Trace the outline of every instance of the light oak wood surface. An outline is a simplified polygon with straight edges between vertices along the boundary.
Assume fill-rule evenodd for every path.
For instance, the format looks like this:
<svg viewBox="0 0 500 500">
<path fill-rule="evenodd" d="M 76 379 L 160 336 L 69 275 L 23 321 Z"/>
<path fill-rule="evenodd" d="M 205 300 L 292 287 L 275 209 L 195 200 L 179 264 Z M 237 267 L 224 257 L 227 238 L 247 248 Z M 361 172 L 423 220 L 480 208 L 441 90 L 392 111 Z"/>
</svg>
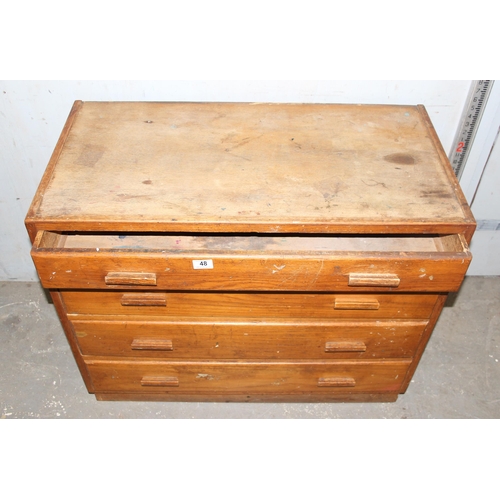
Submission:
<svg viewBox="0 0 500 500">
<path fill-rule="evenodd" d="M 472 257 L 469 246 L 476 224 L 424 106 L 314 104 L 93 102 L 76 101 L 72 109 L 26 217 L 26 226 L 33 245 L 31 254 L 43 286 L 49 290 L 87 390 L 99 400 L 162 401 L 228 401 L 391 402 L 407 390 L 449 293 L 459 289 Z"/>
<path fill-rule="evenodd" d="M 200 318 L 195 321 L 188 321 L 182 318 L 161 321 L 141 318 L 130 319 L 114 318 L 71 319 L 72 324 L 81 350 L 84 355 L 100 356 L 154 357 L 209 360 L 214 359 L 322 359 L 353 358 L 360 359 L 412 357 L 428 321 L 349 321 L 345 322 L 321 320 L 309 321 L 294 319 L 283 321 L 236 321 L 226 318 Z"/>
<path fill-rule="evenodd" d="M 113 361 L 95 359 L 87 363 L 97 391 L 104 393 L 118 390 L 133 392 L 164 392 L 175 391 L 196 394 L 217 393 L 223 391 L 236 394 L 269 393 L 269 394 L 312 393 L 334 391 L 342 393 L 399 392 L 410 361 L 402 360 L 372 362 L 353 360 L 314 362 L 221 362 Z M 321 380 L 325 378 L 348 378 L 354 380 L 354 384 L 326 386 Z M 163 377 L 168 378 L 163 385 L 160 380 L 145 387 L 141 382 L 144 377 Z M 177 379 L 178 383 L 173 387 L 172 378 Z"/>
<path fill-rule="evenodd" d="M 253 250 L 247 250 L 247 237 L 231 237 L 227 248 L 221 249 L 218 241 L 214 248 L 205 244 L 197 248 L 176 249 L 173 241 L 163 250 L 154 246 L 144 248 L 100 247 L 67 247 L 64 243 L 60 244 L 54 234 L 41 231 L 35 241 L 32 253 L 42 284 L 48 288 L 111 288 L 132 286 L 151 288 L 184 290 L 219 290 L 348 291 L 354 288 L 373 290 L 383 287 L 389 291 L 396 289 L 403 291 L 457 291 L 472 259 L 464 238 L 458 235 L 439 238 L 376 238 L 373 248 L 368 238 L 346 238 L 350 243 L 341 238 L 322 238 L 315 247 L 312 243 L 288 241 L 277 243 L 268 241 L 253 243 Z M 196 268 L 193 262 L 210 260 L 210 266 L 205 269 Z M 413 251 L 412 240 L 417 240 Z"/>
<path fill-rule="evenodd" d="M 403 222 L 411 227 L 472 223 L 473 219 L 461 192 L 453 181 L 425 108 L 420 106 L 234 103 L 127 103 L 77 102 L 48 171 L 42 182 L 43 195 L 38 192 L 28 215 L 30 226 L 42 221 L 50 226 L 80 228 L 109 230 L 114 225 L 152 231 L 155 225 L 160 231 L 241 231 L 280 232 L 347 232 L 354 224 L 363 227 L 384 224 L 391 233 Z"/>
<path fill-rule="evenodd" d="M 65 290 L 60 293 L 64 300 L 67 314 L 75 318 L 81 315 L 110 316 L 135 315 L 151 318 L 180 317 L 191 318 L 206 317 L 257 318 L 345 319 L 429 319 L 439 295 L 433 294 L 413 294 L 381 293 L 372 294 L 290 293 L 263 293 L 193 292 L 189 293 L 175 292 L 164 293 L 101 291 L 87 291 Z M 147 303 L 140 305 L 123 305 L 123 298 L 131 295 L 135 298 L 142 293 L 147 296 L 161 295 L 162 305 L 151 305 Z"/>
</svg>

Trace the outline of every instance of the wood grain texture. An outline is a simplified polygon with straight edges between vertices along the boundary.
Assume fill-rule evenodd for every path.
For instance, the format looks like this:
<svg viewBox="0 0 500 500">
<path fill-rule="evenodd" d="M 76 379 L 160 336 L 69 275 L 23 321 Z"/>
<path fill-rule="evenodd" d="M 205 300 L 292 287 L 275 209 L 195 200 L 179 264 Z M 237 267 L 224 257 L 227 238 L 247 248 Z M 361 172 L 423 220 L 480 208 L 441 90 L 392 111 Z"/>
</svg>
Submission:
<svg viewBox="0 0 500 500">
<path fill-rule="evenodd" d="M 349 340 L 343 340 L 329 341 L 325 342 L 325 352 L 343 352 L 341 353 L 349 352 L 347 353 L 356 352 L 366 352 L 367 346 L 365 342 L 361 340 L 353 340 L 353 337 L 350 337 Z M 387 357 L 387 354 L 384 354 L 384 357 Z M 399 327 L 402 325 L 396 325 Z"/>
<path fill-rule="evenodd" d="M 153 306 L 160 307 L 167 307 L 167 295 L 164 293 L 152 293 L 142 292 L 136 293 L 130 292 L 132 293 L 123 293 L 120 299 L 121 306 L 142 306 L 149 307 Z"/>
<path fill-rule="evenodd" d="M 427 326 L 424 330 L 422 337 L 414 353 L 413 359 L 401 388 L 401 393 L 406 392 L 423 354 L 426 346 L 430 338 L 437 321 L 438 320 L 447 298 L 447 294 L 440 294 L 434 307 Z"/>
<path fill-rule="evenodd" d="M 70 346 L 88 390 L 100 400 L 197 401 L 392 401 L 408 387 L 449 292 L 458 290 L 471 259 L 469 244 L 476 224 L 424 106 L 219 103 L 75 102 L 25 220 L 33 246 L 31 253 L 43 286 L 50 289 Z"/>
<path fill-rule="evenodd" d="M 150 255 L 140 259 L 129 256 L 120 256 L 120 262 L 108 260 L 103 256 L 94 259 L 92 255 L 60 257 L 38 254 L 34 258 L 42 286 L 51 289 L 128 289 L 130 285 L 113 285 L 105 283 L 105 277 L 112 267 L 133 272 L 144 268 L 157 275 L 157 290 L 266 291 L 302 291 L 306 292 L 327 291 L 349 291 L 353 288 L 349 283 L 349 273 L 363 273 L 372 268 L 377 275 L 385 272 L 397 274 L 400 278 L 399 286 L 385 286 L 386 291 L 398 290 L 408 292 L 431 292 L 458 291 L 470 261 L 470 256 L 465 254 L 433 259 L 394 256 L 391 260 L 380 257 L 365 258 L 361 256 L 337 259 L 332 256 L 324 259 L 286 258 L 269 258 L 253 259 L 218 257 L 212 270 L 192 270 L 192 259 L 172 258 L 166 263 L 164 259 Z M 364 285 L 355 288 L 364 291 L 380 291 L 380 285 Z M 137 284 L 135 289 L 151 289 L 150 285 Z"/>
<path fill-rule="evenodd" d="M 59 318 L 72 353 L 86 387 L 89 393 L 94 393 L 93 383 L 80 349 L 74 330 L 69 320 L 68 320 L 66 308 L 60 292 L 56 291 L 52 291 L 50 294 Z"/>
<path fill-rule="evenodd" d="M 467 223 L 467 227 L 463 233 L 466 241 L 469 246 L 476 227 L 476 222 L 461 188 L 458 180 L 434 128 L 427 112 L 423 105 L 418 105 L 417 107 L 422 117 L 423 121 L 429 132 L 429 135 L 433 142 L 435 148 L 448 179 L 456 194 L 457 199 L 461 205 L 464 215 L 464 219 Z"/>
<path fill-rule="evenodd" d="M 167 339 L 163 338 L 154 338 L 148 337 L 138 338 L 136 337 L 131 340 L 131 343 L 127 342 L 127 346 L 130 346 L 130 349 L 135 350 L 158 351 L 173 351 L 173 344 L 172 340 Z M 87 333 L 81 331 L 81 326 L 73 324 L 78 327 L 77 337 L 87 337 Z M 101 342 L 99 342 L 99 346 L 96 350 L 98 355 L 103 353 L 105 349 Z M 99 341 L 103 340 L 100 337 Z"/>
<path fill-rule="evenodd" d="M 350 296 L 346 296 L 348 297 L 335 299 L 334 308 L 338 310 L 377 310 L 381 307 L 379 301 L 375 298 L 359 298 Z"/>
<path fill-rule="evenodd" d="M 443 250 L 443 245 L 430 251 L 410 250 L 395 251 L 390 245 L 388 251 L 359 251 L 295 250 L 293 245 L 286 246 L 280 251 L 240 249 L 238 237 L 232 238 L 228 249 L 204 249 L 196 253 L 191 249 L 181 250 L 98 248 L 60 248 L 37 246 L 38 241 L 43 242 L 43 237 L 36 240 L 31 253 L 43 286 L 49 288 L 81 288 L 108 289 L 135 284 L 139 287 L 155 285 L 162 290 L 266 290 L 299 291 L 348 291 L 354 286 L 375 291 L 381 286 L 402 291 L 457 291 L 471 260 L 471 256 L 465 242 L 454 234 L 455 243 L 462 251 L 448 252 Z M 193 261 L 197 259 L 212 259 L 213 269 L 193 269 Z M 382 275 L 397 275 L 388 278 Z M 154 279 L 145 279 L 154 275 Z M 364 280 L 358 279 L 363 274 Z"/>
<path fill-rule="evenodd" d="M 94 234 L 90 233 L 62 234 L 44 232 L 37 248 L 60 248 L 81 250 L 148 251 L 154 250 L 169 253 L 197 253 L 202 252 L 258 254 L 276 253 L 281 254 L 295 253 L 300 254 L 343 252 L 427 252 L 445 251 L 446 242 L 450 241 L 446 248 L 451 247 L 448 251 L 459 252 L 468 246 L 462 243 L 456 235 L 443 237 L 419 236 L 360 236 L 346 235 L 342 236 L 326 235 L 256 235 L 240 234 L 236 235 L 204 234 L 197 235 L 175 234 L 108 234 L 104 233 Z"/>
<path fill-rule="evenodd" d="M 81 350 L 85 355 L 100 356 L 136 357 L 199 360 L 222 359 L 324 359 L 349 358 L 353 359 L 412 358 L 428 321 L 334 321 L 322 320 L 306 321 L 300 318 L 294 318 L 289 320 L 249 321 L 218 318 L 206 318 L 193 321 L 177 318 L 168 321 L 157 318 L 147 318 L 133 317 L 128 320 L 117 316 L 76 318 L 71 320 Z"/>
<path fill-rule="evenodd" d="M 152 317 L 177 317 L 192 318 L 207 317 L 216 318 L 220 317 L 262 319 L 275 318 L 330 319 L 372 319 L 376 320 L 389 319 L 429 319 L 439 295 L 435 294 L 417 294 L 383 293 L 368 294 L 354 293 L 345 294 L 325 293 L 316 294 L 310 293 L 232 293 L 212 292 L 200 293 L 196 292 L 186 293 L 178 292 L 166 293 L 167 307 L 143 306 L 123 306 L 121 302 L 123 295 L 129 292 L 105 291 L 75 291 L 65 290 L 60 292 L 64 300 L 67 312 L 73 320 L 83 315 L 112 315 L 139 316 L 145 320 Z M 355 298 L 362 301 L 377 300 L 380 306 L 376 309 L 359 310 L 355 309 L 335 309 L 335 303 L 340 300 L 345 301 Z"/>
<path fill-rule="evenodd" d="M 174 393 L 157 393 L 125 392 L 114 392 L 96 393 L 95 396 L 98 401 L 146 401 L 169 402 L 217 402 L 228 403 L 232 402 L 245 403 L 295 403 L 300 402 L 309 403 L 328 402 L 333 403 L 337 402 L 348 403 L 364 403 L 368 402 L 379 403 L 395 402 L 398 397 L 398 392 L 394 391 L 382 393 L 337 393 L 329 392 L 281 394 L 271 393 L 234 394 L 230 393 L 211 393 L 207 394 L 201 393 L 196 394 Z"/>
<path fill-rule="evenodd" d="M 400 277 L 396 274 L 384 273 L 386 274 L 366 273 L 349 273 L 348 281 L 348 285 L 357 287 L 362 286 L 364 287 L 369 286 L 398 287 L 400 283 Z"/>
<path fill-rule="evenodd" d="M 87 366 L 92 375 L 97 392 L 149 392 L 153 393 L 175 391 L 186 394 L 205 394 L 209 393 L 244 394 L 260 393 L 277 394 L 312 393 L 324 391 L 331 391 L 339 393 L 393 392 L 399 390 L 409 365 L 409 361 L 403 360 L 371 362 L 346 360 L 323 362 L 200 362 L 130 361 L 126 362 L 92 358 L 87 360 Z M 142 377 L 177 377 L 179 382 L 178 387 L 141 386 Z M 355 387 L 318 387 L 318 378 L 355 378 Z"/>
<path fill-rule="evenodd" d="M 73 105 L 51 157 L 33 199 L 25 219 L 25 223 L 32 243 L 38 231 L 36 221 L 39 217 L 39 210 L 46 190 L 50 183 L 55 171 L 57 163 L 62 152 L 67 138 L 77 116 L 83 105 L 83 101 L 76 100 Z"/>
<path fill-rule="evenodd" d="M 352 377 L 320 377 L 317 383 L 318 387 L 356 387 L 356 379 Z"/>
<path fill-rule="evenodd" d="M 177 377 L 157 376 L 144 376 L 141 380 L 141 386 L 146 387 L 179 387 L 179 380 Z"/>
<path fill-rule="evenodd" d="M 416 106 L 214 103 L 86 103 L 79 104 L 77 120 L 72 119 L 54 173 L 43 186 L 43 198 L 38 194 L 36 219 L 62 223 L 59 227 L 86 221 L 107 231 L 121 221 L 129 224 L 160 223 L 162 231 L 183 228 L 190 231 L 203 230 L 208 226 L 222 224 L 230 231 L 246 231 L 250 223 L 254 231 L 279 232 L 294 227 L 301 231 L 307 226 L 324 227 L 324 232 L 331 232 L 336 222 L 366 225 L 373 223 L 447 224 L 463 223 L 465 215 L 462 200 L 450 182 L 443 159 L 430 133 L 427 119 Z"/>
<path fill-rule="evenodd" d="M 104 281 L 106 285 L 115 285 L 126 286 L 135 285 L 152 286 L 156 286 L 157 282 L 156 273 L 138 272 L 108 272 L 104 277 Z"/>
<path fill-rule="evenodd" d="M 305 224 L 286 222 L 279 225 L 258 223 L 249 220 L 239 227 L 226 223 L 222 217 L 219 221 L 209 221 L 202 224 L 193 222 L 181 222 L 175 221 L 167 222 L 144 220 L 142 222 L 121 220 L 107 221 L 95 221 L 83 219 L 77 220 L 68 220 L 44 218 L 31 221 L 29 226 L 31 231 L 36 235 L 37 231 L 49 231 L 94 232 L 99 230 L 122 233 L 145 233 L 149 234 L 161 232 L 172 234 L 177 234 L 192 231 L 195 235 L 201 231 L 213 234 L 219 232 L 223 234 L 235 233 L 240 234 L 244 232 L 248 233 L 262 232 L 262 234 L 286 234 L 290 233 L 313 234 L 361 234 L 365 235 L 396 234 L 406 234 L 410 235 L 421 234 L 469 234 L 474 232 L 475 225 L 459 220 L 455 222 L 440 222 L 438 218 L 434 221 L 405 222 L 373 220 L 368 224 L 362 221 L 346 222 L 340 219 L 330 219 L 322 223 L 318 221 Z"/>
</svg>

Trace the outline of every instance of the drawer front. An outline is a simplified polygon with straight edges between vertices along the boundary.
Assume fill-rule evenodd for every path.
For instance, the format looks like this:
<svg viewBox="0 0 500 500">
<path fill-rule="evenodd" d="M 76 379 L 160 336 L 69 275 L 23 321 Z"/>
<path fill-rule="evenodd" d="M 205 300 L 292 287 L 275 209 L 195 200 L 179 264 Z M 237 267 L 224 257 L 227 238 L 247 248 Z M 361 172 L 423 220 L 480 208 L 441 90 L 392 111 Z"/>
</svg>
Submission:
<svg viewBox="0 0 500 500">
<path fill-rule="evenodd" d="M 183 248 L 175 247 L 175 238 L 167 236 L 149 240 L 146 236 L 139 240 L 143 246 L 138 249 L 131 243 L 120 247 L 120 240 L 76 237 L 40 231 L 33 246 L 32 255 L 43 286 L 47 288 L 88 288 L 107 289 L 126 288 L 171 290 L 326 291 L 378 291 L 383 290 L 444 292 L 458 290 L 471 259 L 465 240 L 459 235 L 436 238 L 316 238 L 268 237 L 258 239 L 233 237 L 211 242 L 217 238 L 191 238 L 190 245 Z M 165 249 L 155 248 L 163 245 Z"/>
<path fill-rule="evenodd" d="M 413 356 L 422 332 L 427 325 L 426 321 L 333 322 L 237 322 L 215 323 L 209 317 L 205 322 L 171 321 L 117 321 L 73 320 L 72 324 L 83 354 L 98 356 L 124 356 L 199 360 L 208 359 L 325 359 L 348 358 L 367 359 L 396 357 L 401 358 Z"/>
<path fill-rule="evenodd" d="M 372 362 L 358 361 L 318 362 L 314 363 L 214 362 L 201 363 L 193 362 L 166 362 L 154 361 L 134 362 L 88 360 L 87 364 L 96 392 L 162 393 L 173 392 L 188 394 L 259 394 L 346 393 L 369 393 L 398 392 L 405 377 L 410 361 L 384 361 Z"/>
<path fill-rule="evenodd" d="M 344 319 L 357 318 L 370 319 L 428 319 L 439 295 L 429 294 L 328 294 L 234 293 L 178 293 L 114 291 L 66 291 L 61 292 L 68 315 L 128 315 L 195 318 L 201 317 L 258 318 L 327 318 Z"/>
</svg>

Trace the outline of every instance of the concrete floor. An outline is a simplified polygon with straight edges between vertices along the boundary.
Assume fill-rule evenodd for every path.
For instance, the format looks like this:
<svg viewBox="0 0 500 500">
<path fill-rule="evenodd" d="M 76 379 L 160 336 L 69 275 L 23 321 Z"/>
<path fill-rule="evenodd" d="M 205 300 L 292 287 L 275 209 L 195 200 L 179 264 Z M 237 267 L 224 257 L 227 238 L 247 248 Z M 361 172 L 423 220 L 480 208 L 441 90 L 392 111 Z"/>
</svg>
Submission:
<svg viewBox="0 0 500 500">
<path fill-rule="evenodd" d="M 141 418 L 198 419 L 338 419 L 492 419 L 500 417 L 500 277 L 467 277 L 459 293 L 448 301 L 406 394 L 400 396 L 396 403 L 296 403 L 187 403 L 99 402 L 87 392 L 72 356 L 55 311 L 38 283 L 0 282 L 0 408 L 1 418 L 14 419 L 137 419 Z"/>
</svg>

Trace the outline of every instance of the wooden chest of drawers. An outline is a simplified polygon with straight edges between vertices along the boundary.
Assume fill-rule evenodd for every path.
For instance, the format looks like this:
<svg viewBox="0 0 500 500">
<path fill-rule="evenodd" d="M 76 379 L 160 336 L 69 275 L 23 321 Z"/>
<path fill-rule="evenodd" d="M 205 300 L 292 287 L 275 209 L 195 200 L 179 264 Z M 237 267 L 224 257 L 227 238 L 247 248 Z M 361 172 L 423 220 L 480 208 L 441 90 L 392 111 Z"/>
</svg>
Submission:
<svg viewBox="0 0 500 500">
<path fill-rule="evenodd" d="M 103 400 L 226 401 L 395 401 L 407 388 L 449 292 L 459 289 L 471 258 L 468 247 L 476 224 L 423 106 L 384 106 L 230 103 L 103 103 L 75 102 L 25 221 L 33 244 L 32 255 L 43 286 L 49 289 L 87 389 Z"/>
</svg>

